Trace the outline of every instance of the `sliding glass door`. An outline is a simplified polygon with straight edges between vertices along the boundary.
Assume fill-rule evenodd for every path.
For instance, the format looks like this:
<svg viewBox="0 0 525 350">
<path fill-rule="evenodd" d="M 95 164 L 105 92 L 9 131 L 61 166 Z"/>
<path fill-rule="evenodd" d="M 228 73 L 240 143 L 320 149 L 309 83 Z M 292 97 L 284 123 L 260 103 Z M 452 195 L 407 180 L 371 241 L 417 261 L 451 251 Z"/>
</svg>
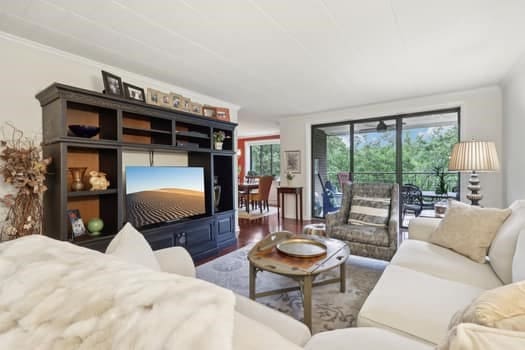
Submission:
<svg viewBox="0 0 525 350">
<path fill-rule="evenodd" d="M 340 203 L 343 182 L 349 179 L 354 182 L 361 183 L 383 182 L 414 185 L 422 192 L 426 208 L 432 208 L 435 202 L 444 198 L 459 197 L 459 174 L 449 173 L 447 167 L 449 155 L 453 145 L 459 141 L 459 133 L 460 111 L 458 107 L 451 109 L 417 113 L 312 126 L 312 216 L 321 218 L 331 211 L 337 210 Z"/>
</svg>

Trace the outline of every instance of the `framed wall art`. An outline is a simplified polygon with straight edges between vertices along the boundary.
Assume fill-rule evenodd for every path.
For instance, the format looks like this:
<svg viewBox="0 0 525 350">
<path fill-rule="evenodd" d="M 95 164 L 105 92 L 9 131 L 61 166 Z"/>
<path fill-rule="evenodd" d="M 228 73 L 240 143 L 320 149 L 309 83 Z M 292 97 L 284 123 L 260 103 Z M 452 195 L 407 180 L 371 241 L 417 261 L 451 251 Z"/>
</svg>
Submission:
<svg viewBox="0 0 525 350">
<path fill-rule="evenodd" d="M 285 151 L 285 168 L 286 172 L 297 173 L 301 173 L 301 163 L 300 152 L 299 150 L 295 150 L 293 151 Z"/>
</svg>

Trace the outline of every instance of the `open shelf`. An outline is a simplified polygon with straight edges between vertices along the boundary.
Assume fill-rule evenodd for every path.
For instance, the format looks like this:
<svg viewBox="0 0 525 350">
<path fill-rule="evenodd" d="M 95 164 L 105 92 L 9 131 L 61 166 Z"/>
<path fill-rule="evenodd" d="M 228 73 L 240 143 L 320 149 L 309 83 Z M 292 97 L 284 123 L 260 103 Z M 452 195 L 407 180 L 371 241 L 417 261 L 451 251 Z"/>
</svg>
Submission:
<svg viewBox="0 0 525 350">
<path fill-rule="evenodd" d="M 129 143 L 147 144 L 172 145 L 173 140 L 172 135 L 172 120 L 147 116 L 129 112 L 122 112 L 122 141 Z"/>
<path fill-rule="evenodd" d="M 87 139 L 82 137 L 77 136 L 69 130 L 69 125 L 86 125 L 95 126 L 100 128 L 99 134 L 91 138 L 86 138 L 90 140 L 117 140 L 117 110 L 100 107 L 74 102 L 68 101 L 66 105 L 66 124 L 65 128 L 66 134 L 61 136 L 67 136 L 82 139 Z"/>
</svg>

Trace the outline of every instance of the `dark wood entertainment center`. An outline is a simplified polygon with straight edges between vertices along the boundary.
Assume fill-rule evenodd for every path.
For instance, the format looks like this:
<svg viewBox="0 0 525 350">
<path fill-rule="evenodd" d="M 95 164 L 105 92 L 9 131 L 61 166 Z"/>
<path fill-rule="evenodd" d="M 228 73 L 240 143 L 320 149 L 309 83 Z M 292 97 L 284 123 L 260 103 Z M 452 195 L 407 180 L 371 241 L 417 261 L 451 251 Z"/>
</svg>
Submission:
<svg viewBox="0 0 525 350">
<path fill-rule="evenodd" d="M 100 93 L 55 83 L 36 95 L 42 107 L 43 123 L 43 149 L 45 157 L 51 156 L 53 160 L 47 179 L 48 190 L 44 197 L 44 234 L 62 240 L 66 240 L 95 250 L 104 251 L 111 240 L 126 221 L 123 165 L 123 152 L 142 152 L 154 158 L 156 153 L 171 154 L 187 157 L 187 166 L 204 167 L 205 216 L 167 224 L 141 231 L 154 250 L 177 245 L 186 247 L 196 261 L 216 253 L 220 249 L 235 243 L 234 163 L 235 159 L 234 145 L 236 124 Z M 106 190 L 94 191 L 71 191 L 71 175 L 68 170 L 72 167 L 82 167 L 106 173 L 111 186 Z M 67 215 L 68 209 L 79 209 L 84 220 L 99 216 L 104 222 L 102 235 L 94 237 L 87 235 L 74 238 Z M 92 138 L 72 137 L 67 126 L 74 124 L 100 126 L 100 133 Z M 213 150 L 213 131 L 223 131 L 227 136 L 222 150 Z M 222 188 L 218 209 L 214 205 L 214 176 Z"/>
</svg>

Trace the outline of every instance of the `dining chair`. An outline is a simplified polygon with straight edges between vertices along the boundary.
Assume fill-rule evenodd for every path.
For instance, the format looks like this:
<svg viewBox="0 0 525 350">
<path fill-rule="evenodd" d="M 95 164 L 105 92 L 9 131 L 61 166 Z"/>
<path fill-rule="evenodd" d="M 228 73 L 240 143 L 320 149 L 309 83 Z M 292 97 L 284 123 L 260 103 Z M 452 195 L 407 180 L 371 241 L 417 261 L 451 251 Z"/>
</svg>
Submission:
<svg viewBox="0 0 525 350">
<path fill-rule="evenodd" d="M 263 206 L 266 211 L 269 211 L 269 195 L 271 187 L 273 180 L 273 176 L 261 176 L 259 179 L 259 187 L 256 191 L 251 193 L 250 198 L 252 205 L 252 209 L 254 204 L 259 206 L 261 214 L 263 210 Z"/>
</svg>

